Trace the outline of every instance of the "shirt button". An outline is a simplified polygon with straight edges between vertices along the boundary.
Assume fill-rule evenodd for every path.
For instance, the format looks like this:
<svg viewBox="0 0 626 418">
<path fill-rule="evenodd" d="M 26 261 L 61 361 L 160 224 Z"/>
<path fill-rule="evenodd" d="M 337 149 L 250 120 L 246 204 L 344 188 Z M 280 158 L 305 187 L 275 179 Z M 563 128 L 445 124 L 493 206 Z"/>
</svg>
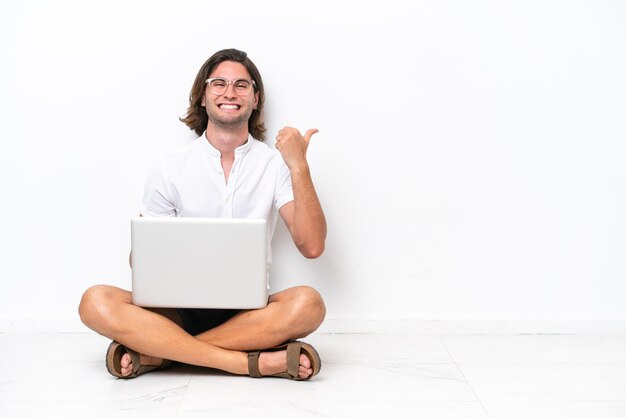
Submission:
<svg viewBox="0 0 626 418">
<path fill-rule="evenodd" d="M 218 174 L 221 176 L 223 173 L 223 171 L 222 170 L 218 170 Z"/>
</svg>

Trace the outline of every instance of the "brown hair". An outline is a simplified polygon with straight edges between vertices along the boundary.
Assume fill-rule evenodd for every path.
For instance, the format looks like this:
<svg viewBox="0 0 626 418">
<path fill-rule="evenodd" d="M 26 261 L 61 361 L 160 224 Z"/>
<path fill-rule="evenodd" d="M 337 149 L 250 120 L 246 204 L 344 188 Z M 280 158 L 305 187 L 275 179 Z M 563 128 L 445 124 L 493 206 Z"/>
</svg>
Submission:
<svg viewBox="0 0 626 418">
<path fill-rule="evenodd" d="M 266 129 L 264 125 L 263 109 L 264 101 L 264 89 L 261 76 L 256 66 L 247 56 L 245 52 L 235 49 L 225 49 L 215 53 L 203 64 L 198 73 L 192 86 L 189 98 L 189 106 L 184 118 L 178 118 L 197 134 L 200 135 L 205 131 L 208 123 L 208 116 L 205 108 L 201 105 L 203 96 L 205 92 L 205 82 L 213 70 L 221 63 L 225 61 L 231 61 L 238 62 L 245 66 L 255 83 L 254 89 L 258 96 L 257 108 L 253 110 L 248 123 L 248 131 L 254 138 L 263 141 L 265 138 Z"/>
</svg>

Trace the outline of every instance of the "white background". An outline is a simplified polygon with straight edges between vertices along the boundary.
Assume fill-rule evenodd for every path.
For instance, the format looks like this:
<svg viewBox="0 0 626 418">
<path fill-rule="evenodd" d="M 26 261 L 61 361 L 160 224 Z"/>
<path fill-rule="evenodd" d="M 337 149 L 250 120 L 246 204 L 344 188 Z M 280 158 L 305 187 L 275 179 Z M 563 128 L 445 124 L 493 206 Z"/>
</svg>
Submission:
<svg viewBox="0 0 626 418">
<path fill-rule="evenodd" d="M 422 1 L 296 2 L 122 1 L 90 2 L 61 0 L 0 3 L 0 330 L 84 330 L 75 312 L 82 292 L 91 284 L 106 283 L 129 288 L 129 219 L 138 213 L 146 174 L 157 161 L 195 137 L 177 118 L 186 112 L 189 89 L 200 66 L 216 50 L 233 47 L 247 51 L 262 73 L 267 91 L 266 110 L 269 144 L 283 125 L 319 129 L 310 146 L 309 161 L 330 227 L 326 253 L 315 262 L 299 257 L 281 223 L 274 239 L 273 290 L 300 284 L 312 285 L 322 292 L 328 307 L 327 331 L 423 329 L 434 324 L 487 324 L 500 329 L 515 321 L 531 321 L 530 331 L 544 331 L 551 322 L 557 331 L 566 330 L 562 324 L 612 321 L 626 331 L 626 187 L 626 3 L 619 1 Z"/>
</svg>

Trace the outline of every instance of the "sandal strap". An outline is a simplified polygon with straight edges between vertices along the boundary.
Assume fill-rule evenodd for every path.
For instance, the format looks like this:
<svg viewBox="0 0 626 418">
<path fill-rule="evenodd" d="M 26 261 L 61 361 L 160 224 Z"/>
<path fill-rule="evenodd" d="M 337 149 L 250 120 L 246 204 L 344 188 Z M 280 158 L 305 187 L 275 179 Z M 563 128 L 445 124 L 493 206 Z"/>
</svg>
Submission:
<svg viewBox="0 0 626 418">
<path fill-rule="evenodd" d="M 261 373 L 260 373 L 258 361 L 259 361 L 260 351 L 256 351 L 252 352 L 248 352 L 248 372 L 250 376 L 251 377 L 255 378 L 259 378 L 263 377 Z"/>
<path fill-rule="evenodd" d="M 301 348 L 302 344 L 298 342 L 290 342 L 287 346 L 287 373 L 293 378 L 297 378 L 299 373 L 300 360 Z"/>
<path fill-rule="evenodd" d="M 171 360 L 161 359 L 161 363 L 157 365 L 146 365 L 142 364 L 138 361 L 139 366 L 136 368 L 133 358 L 133 370 L 132 375 L 136 377 L 142 374 L 155 370 L 166 369 L 171 365 Z"/>
<path fill-rule="evenodd" d="M 142 366 L 140 360 L 140 354 L 137 352 L 127 347 L 123 347 L 127 354 L 128 353 L 131 358 L 132 366 L 133 371 L 132 369 L 131 375 L 136 376 L 137 376 L 143 372 L 147 372 L 149 370 L 144 370 L 146 366 Z"/>
</svg>

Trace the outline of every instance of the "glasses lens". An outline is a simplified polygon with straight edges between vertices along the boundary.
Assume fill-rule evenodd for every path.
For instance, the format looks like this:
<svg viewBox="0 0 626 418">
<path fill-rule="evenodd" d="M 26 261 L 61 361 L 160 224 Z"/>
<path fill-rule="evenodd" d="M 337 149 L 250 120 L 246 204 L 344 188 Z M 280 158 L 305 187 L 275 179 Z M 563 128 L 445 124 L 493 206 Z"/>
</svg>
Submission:
<svg viewBox="0 0 626 418">
<path fill-rule="evenodd" d="M 233 84 L 233 89 L 237 95 L 246 95 L 250 93 L 252 85 L 251 81 L 244 79 L 238 79 L 231 82 L 221 78 L 208 79 L 208 83 L 210 92 L 217 95 L 221 95 L 225 93 L 227 89 L 229 84 Z"/>
<path fill-rule="evenodd" d="M 233 82 L 235 90 L 236 91 L 241 94 L 242 93 L 248 93 L 250 90 L 251 84 L 249 81 L 244 79 L 240 79 Z"/>
</svg>

